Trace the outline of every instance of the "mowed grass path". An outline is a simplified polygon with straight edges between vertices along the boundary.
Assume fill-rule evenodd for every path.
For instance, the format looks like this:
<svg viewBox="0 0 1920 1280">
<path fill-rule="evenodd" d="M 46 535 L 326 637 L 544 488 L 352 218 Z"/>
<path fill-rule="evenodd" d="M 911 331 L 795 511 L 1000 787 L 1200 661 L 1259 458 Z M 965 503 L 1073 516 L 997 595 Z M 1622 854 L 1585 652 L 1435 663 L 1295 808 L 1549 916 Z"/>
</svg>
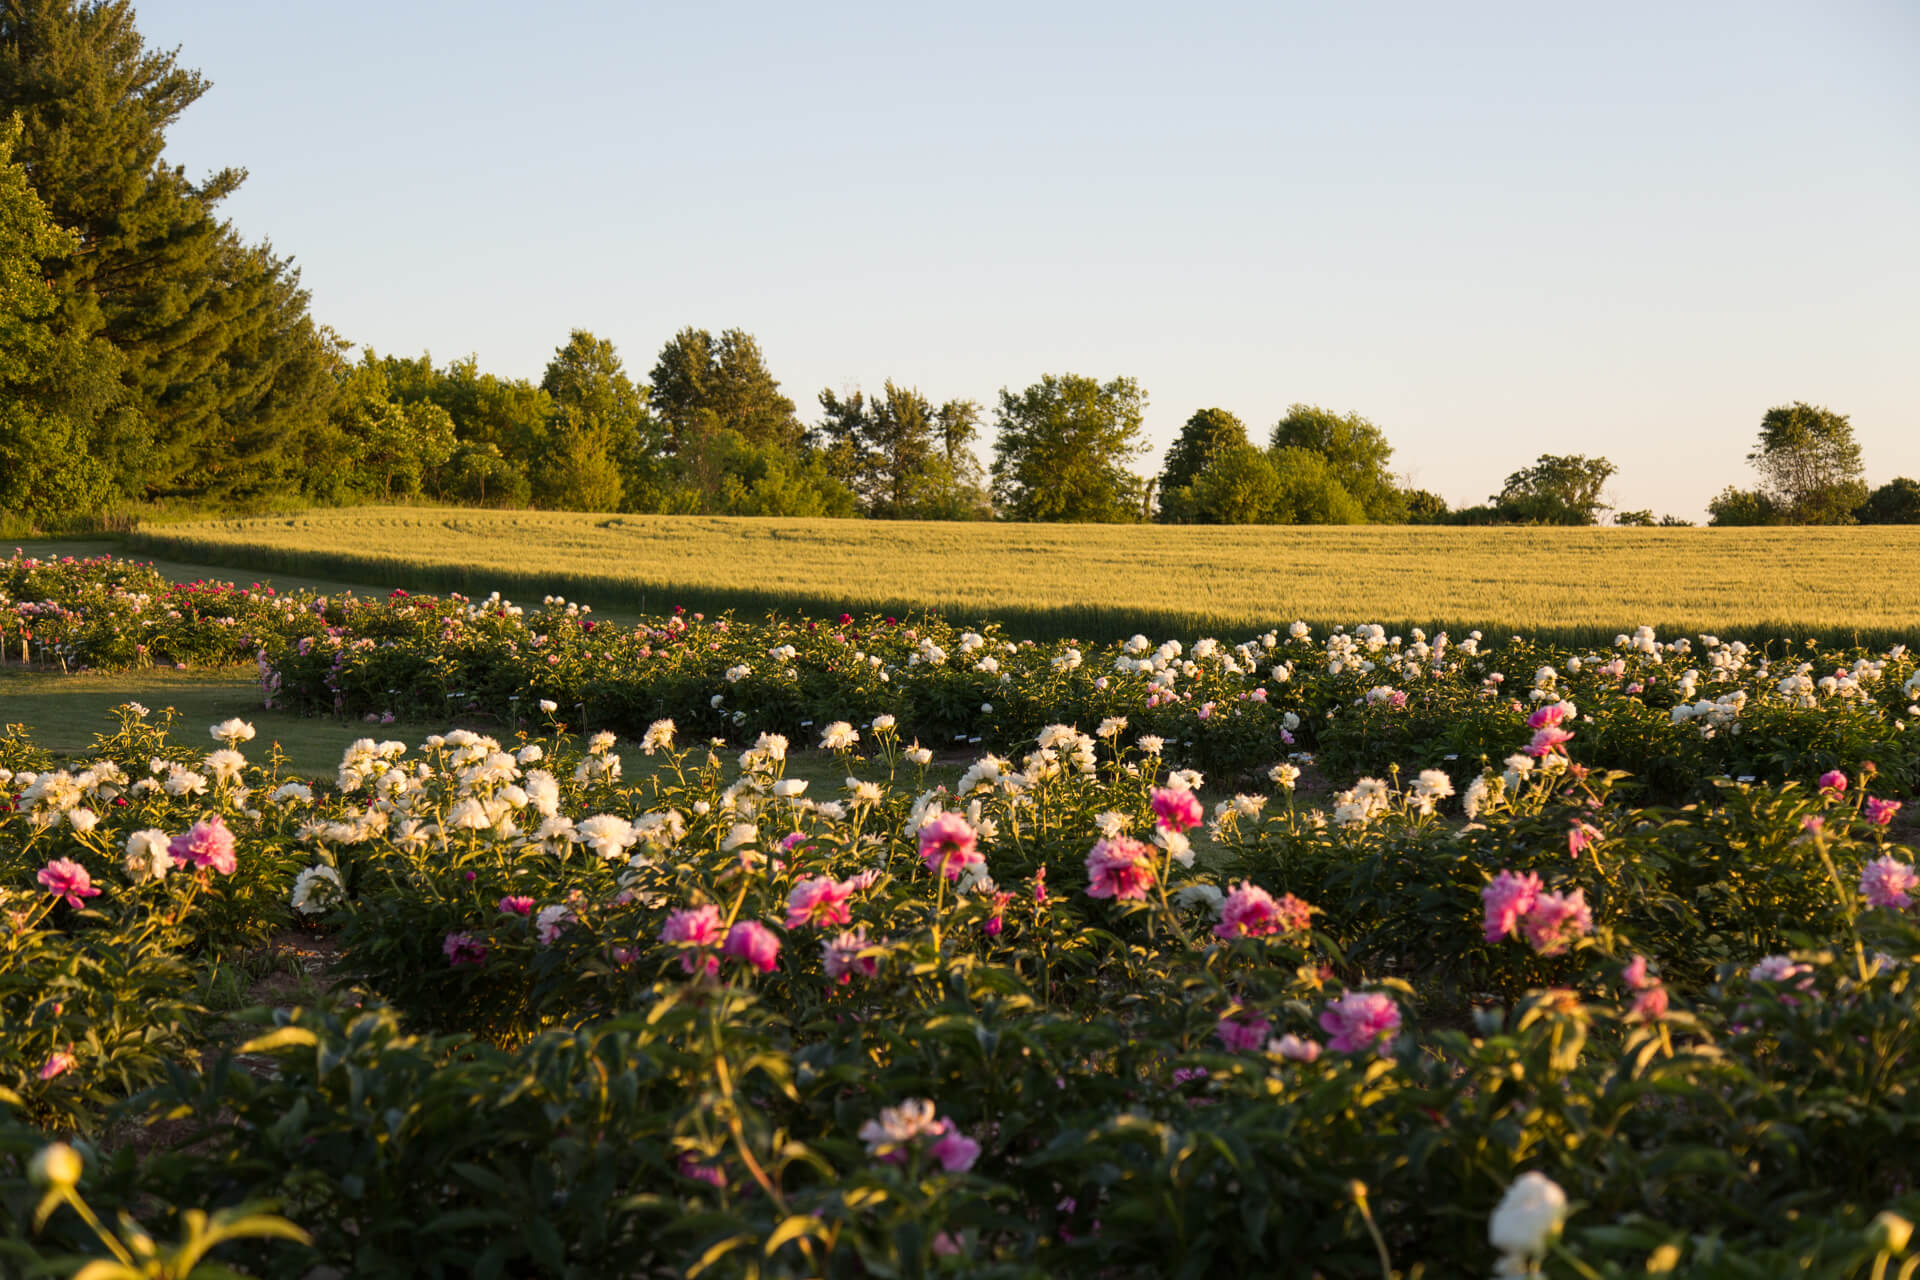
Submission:
<svg viewBox="0 0 1920 1280">
<path fill-rule="evenodd" d="M 1376 621 L 1397 629 L 1420 626 L 1600 643 L 1643 622 L 1670 633 L 1707 631 L 1729 637 L 1808 636 L 1879 643 L 1920 637 L 1920 527 L 1722 530 L 1718 529 L 1093 526 L 789 520 L 399 508 L 363 508 L 159 527 L 131 536 L 137 551 L 252 572 L 401 585 L 420 590 L 501 591 L 519 600 L 557 593 L 606 609 L 727 608 L 813 612 L 934 610 L 958 621 L 994 619 L 1032 636 L 1239 635 L 1302 619 L 1320 626 Z"/>
</svg>

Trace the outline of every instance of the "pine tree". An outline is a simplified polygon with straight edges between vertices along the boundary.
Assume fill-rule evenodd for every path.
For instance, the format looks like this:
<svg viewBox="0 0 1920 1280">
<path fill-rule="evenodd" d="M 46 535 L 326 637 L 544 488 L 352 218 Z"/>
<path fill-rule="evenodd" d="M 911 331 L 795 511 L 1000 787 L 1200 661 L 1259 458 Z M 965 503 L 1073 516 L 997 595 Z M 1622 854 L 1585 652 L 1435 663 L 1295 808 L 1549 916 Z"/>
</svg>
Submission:
<svg viewBox="0 0 1920 1280">
<path fill-rule="evenodd" d="M 67 332 L 108 342 L 119 354 L 120 376 L 136 426 L 99 441 L 96 453 L 129 490 L 163 494 L 234 494 L 279 485 L 286 443 L 323 416 L 329 386 L 325 343 L 306 314 L 307 299 L 290 264 L 263 246 L 248 246 L 214 211 L 243 181 L 244 171 L 224 168 L 197 184 L 163 158 L 166 129 L 211 87 L 198 73 L 178 66 L 175 53 L 146 49 L 127 0 L 9 0 L 0 10 L 0 111 L 17 111 L 24 125 L 20 153 L 55 222 L 77 233 L 80 250 L 57 263 L 52 281 Z"/>
</svg>

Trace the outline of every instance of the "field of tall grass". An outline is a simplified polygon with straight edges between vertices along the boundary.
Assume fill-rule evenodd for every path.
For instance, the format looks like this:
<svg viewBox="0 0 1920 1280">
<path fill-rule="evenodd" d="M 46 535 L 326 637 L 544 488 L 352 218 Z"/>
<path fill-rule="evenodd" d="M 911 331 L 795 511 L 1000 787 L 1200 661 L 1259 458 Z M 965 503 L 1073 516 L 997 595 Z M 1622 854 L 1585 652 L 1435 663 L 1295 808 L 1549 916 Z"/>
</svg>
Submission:
<svg viewBox="0 0 1920 1280">
<path fill-rule="evenodd" d="M 1289 621 L 1524 632 L 1573 644 L 1604 639 L 1644 622 L 1669 633 L 1706 631 L 1752 639 L 1785 635 L 1882 644 L 1920 638 L 1920 528 L 1728 529 L 1092 526 L 787 520 L 406 508 L 358 508 L 143 528 L 129 538 L 135 551 L 247 571 L 391 583 L 417 590 L 500 591 L 536 600 L 556 591 L 602 607 L 810 611 L 940 612 L 952 618 L 999 620 L 1027 635 L 1111 638 L 1138 630 L 1157 635 L 1242 632 Z"/>
</svg>

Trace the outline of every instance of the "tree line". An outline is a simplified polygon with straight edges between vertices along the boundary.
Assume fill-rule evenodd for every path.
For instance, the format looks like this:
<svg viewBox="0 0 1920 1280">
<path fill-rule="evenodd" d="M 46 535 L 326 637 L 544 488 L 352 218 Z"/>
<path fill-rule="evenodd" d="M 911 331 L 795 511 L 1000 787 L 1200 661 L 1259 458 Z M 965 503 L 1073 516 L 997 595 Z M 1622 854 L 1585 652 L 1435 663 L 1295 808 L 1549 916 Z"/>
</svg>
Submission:
<svg viewBox="0 0 1920 1280">
<path fill-rule="evenodd" d="M 210 86 L 169 52 L 145 47 L 129 0 L 8 0 L 0 9 L 0 510 L 34 517 L 103 511 L 146 500 L 351 502 L 411 499 L 584 510 L 885 518 L 1208 523 L 1598 523 L 1610 509 L 1602 493 L 1617 468 L 1604 457 L 1541 454 L 1481 504 L 1457 510 L 1394 473 L 1385 433 L 1362 417 L 1298 403 L 1256 444 L 1242 420 L 1220 407 L 1188 418 L 1155 475 L 1143 475 L 1145 392 L 1134 379 L 1051 374 L 1023 390 L 1001 389 L 991 414 L 991 467 L 974 452 L 989 415 L 976 400 L 939 401 L 888 380 L 879 393 L 820 391 L 818 420 L 805 424 L 747 331 L 685 328 L 665 342 L 642 381 L 629 374 L 612 342 L 578 329 L 556 350 L 539 382 L 484 373 L 473 356 L 451 362 L 362 351 L 312 319 L 297 270 L 268 244 L 248 242 L 218 211 L 246 174 L 226 168 L 197 182 L 162 158 L 166 131 Z M 1752 457 L 1761 483 L 1714 499 L 1717 524 L 1920 521 L 1920 486 L 1904 478 L 1869 493 L 1846 417 L 1801 403 L 1768 411 Z M 1656 523 L 1651 512 L 1620 511 L 1616 523 Z"/>
</svg>

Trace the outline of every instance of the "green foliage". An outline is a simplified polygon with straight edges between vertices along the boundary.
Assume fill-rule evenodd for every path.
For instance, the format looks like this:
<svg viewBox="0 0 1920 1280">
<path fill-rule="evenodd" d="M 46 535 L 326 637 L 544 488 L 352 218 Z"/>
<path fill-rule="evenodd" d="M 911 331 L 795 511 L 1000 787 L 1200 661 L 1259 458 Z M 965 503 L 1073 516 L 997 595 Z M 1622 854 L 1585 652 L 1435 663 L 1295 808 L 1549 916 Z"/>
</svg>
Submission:
<svg viewBox="0 0 1920 1280">
<path fill-rule="evenodd" d="M 1445 498 L 1440 495 L 1424 489 L 1409 489 L 1403 492 L 1407 503 L 1407 522 L 1413 524 L 1434 525 L 1448 522 L 1449 506 Z"/>
<path fill-rule="evenodd" d="M 1708 502 L 1709 524 L 1718 527 L 1747 527 L 1784 525 L 1790 523 L 1789 512 L 1771 495 L 1763 490 L 1744 490 L 1729 486 Z"/>
<path fill-rule="evenodd" d="M 977 432 L 979 406 L 972 401 L 952 400 L 936 408 L 917 389 L 901 388 L 888 379 L 883 395 L 870 399 L 857 389 L 843 400 L 827 389 L 818 396 L 826 417 L 813 433 L 825 469 L 854 493 L 864 515 L 881 518 L 908 519 L 979 518 L 988 505 L 971 443 Z"/>
<path fill-rule="evenodd" d="M 998 397 L 993 485 L 1000 508 L 1011 519 L 1028 521 L 1129 522 L 1142 519 L 1145 482 L 1129 468 L 1144 452 L 1142 420 L 1146 398 L 1135 379 L 1120 377 L 1103 384 L 1088 376 L 1049 374 L 1017 395 L 1003 388 Z"/>
<path fill-rule="evenodd" d="M 1246 427 L 1236 416 L 1223 409 L 1211 408 L 1196 411 L 1182 427 L 1179 435 L 1169 449 L 1158 482 L 1163 518 L 1181 521 L 1192 518 L 1181 513 L 1181 502 L 1176 497 L 1169 508 L 1170 496 L 1190 486 L 1207 466 L 1229 449 L 1249 444 Z"/>
<path fill-rule="evenodd" d="M 1856 521 L 1863 524 L 1920 524 L 1920 482 L 1899 476 L 1873 491 L 1854 513 Z"/>
<path fill-rule="evenodd" d="M 1847 416 L 1822 407 L 1796 402 L 1767 410 L 1762 421 L 1756 448 L 1747 458 L 1763 478 L 1765 490 L 1785 515 L 1785 522 L 1796 524 L 1851 524 L 1854 510 L 1868 500 L 1861 455 Z"/>
<path fill-rule="evenodd" d="M 689 328 L 681 330 L 663 348 L 650 375 L 650 403 L 666 429 L 668 450 L 677 453 L 688 449 L 702 436 L 718 431 L 732 431 L 753 446 L 799 447 L 805 433 L 791 400 L 781 393 L 752 335 L 738 329 L 725 330 L 716 341 L 708 331 Z"/>
<path fill-rule="evenodd" d="M 1606 505 L 1602 495 L 1606 483 L 1618 470 L 1607 458 L 1544 454 L 1531 466 L 1509 475 L 1500 493 L 1491 500 L 1500 519 L 1515 523 L 1563 525 L 1595 525 Z"/>
<path fill-rule="evenodd" d="M 49 258 L 60 331 L 78 347 L 65 361 L 87 383 L 85 429 L 69 419 L 64 443 L 81 446 L 125 492 L 149 495 L 251 495 L 280 486 L 287 448 L 322 421 L 332 387 L 324 341 L 309 319 L 296 271 L 263 247 L 246 245 L 214 211 L 245 175 L 227 168 L 196 184 L 162 159 L 165 131 L 209 87 L 198 74 L 178 67 L 173 54 L 145 49 L 126 1 L 24 0 L 0 10 L 0 111 L 17 112 L 24 126 L 18 152 L 54 222 L 77 233 L 87 252 Z M 107 500 L 96 475 L 61 491 L 65 500 Z M 119 396 L 102 395 L 101 369 L 118 375 Z"/>
<path fill-rule="evenodd" d="M 1381 429 L 1356 413 L 1342 415 L 1312 405 L 1295 404 L 1270 432 L 1270 446 L 1275 452 L 1295 447 L 1322 456 L 1328 476 L 1359 505 L 1368 523 L 1402 523 L 1406 517 L 1406 502 L 1387 467 L 1393 452 Z"/>
<path fill-rule="evenodd" d="M 611 342 L 576 329 L 547 365 L 541 386 L 553 407 L 545 429 L 545 454 L 536 460 L 531 475 L 533 496 L 540 505 L 566 509 L 604 511 L 619 510 L 630 485 L 639 488 L 659 444 L 642 390 L 631 383 Z"/>
</svg>

